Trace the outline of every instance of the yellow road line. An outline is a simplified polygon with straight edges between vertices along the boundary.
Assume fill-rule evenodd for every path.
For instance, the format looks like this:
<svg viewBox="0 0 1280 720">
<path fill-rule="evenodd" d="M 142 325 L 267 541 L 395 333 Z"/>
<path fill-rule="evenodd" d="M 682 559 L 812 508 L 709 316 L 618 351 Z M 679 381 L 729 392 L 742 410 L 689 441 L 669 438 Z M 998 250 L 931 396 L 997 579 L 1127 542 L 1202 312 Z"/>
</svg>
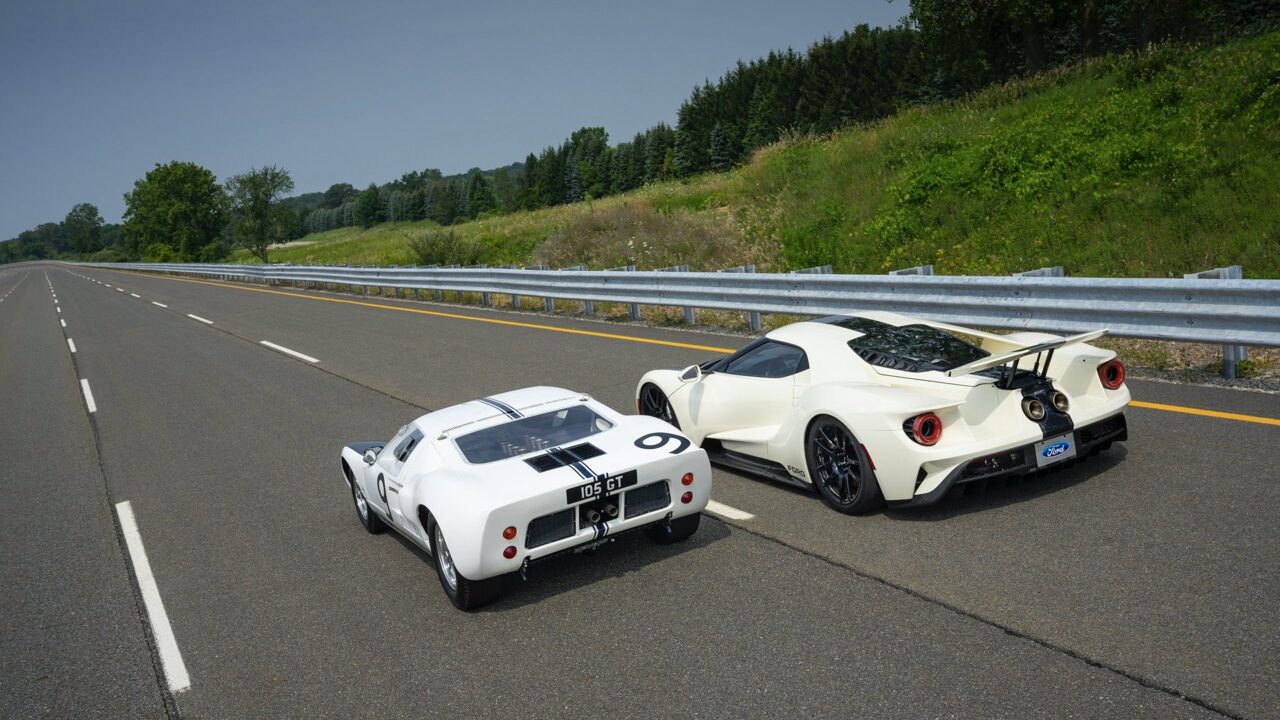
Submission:
<svg viewBox="0 0 1280 720">
<path fill-rule="evenodd" d="M 1280 418 L 1274 418 L 1234 413 L 1205 409 L 1133 400 L 1129 404 L 1134 407 L 1186 414 L 1267 425 L 1280 426 Z"/>
<path fill-rule="evenodd" d="M 556 332 L 577 335 L 704 351 L 725 354 L 735 352 L 736 349 L 624 335 L 620 334 L 561 327 L 542 324 L 490 318 L 371 302 L 252 287 L 211 281 L 156 275 L 150 275 L 158 278 L 268 294 L 397 311 L 437 317 Z"/>
<path fill-rule="evenodd" d="M 356 300 L 253 287 L 235 284 L 156 274 L 147 274 L 152 277 L 176 281 L 202 284 L 231 289 L 389 310 L 452 319 L 462 320 L 616 340 L 705 351 L 724 354 L 733 353 L 736 349 L 638 337 L 619 334 L 560 327 L 542 324 L 482 317 Z M 1280 419 L 1189 407 L 1133 400 L 1129 404 L 1134 407 L 1267 425 L 1280 426 Z M 111 272 L 133 272 L 113 270 Z"/>
</svg>

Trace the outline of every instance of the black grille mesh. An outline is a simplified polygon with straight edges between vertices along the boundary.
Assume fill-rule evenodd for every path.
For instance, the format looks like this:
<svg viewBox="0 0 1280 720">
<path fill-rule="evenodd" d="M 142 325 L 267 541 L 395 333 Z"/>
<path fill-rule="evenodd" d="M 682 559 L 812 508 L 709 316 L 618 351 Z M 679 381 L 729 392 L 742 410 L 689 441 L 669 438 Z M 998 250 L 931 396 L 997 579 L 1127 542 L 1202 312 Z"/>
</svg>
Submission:
<svg viewBox="0 0 1280 720">
<path fill-rule="evenodd" d="M 670 503 L 670 495 L 667 481 L 661 481 L 625 492 L 625 518 L 629 519 L 650 512 L 667 507 Z"/>
<path fill-rule="evenodd" d="M 574 508 L 571 508 L 536 518 L 529 523 L 526 535 L 525 548 L 531 549 L 570 537 L 574 534 Z"/>
<path fill-rule="evenodd" d="M 525 462 L 539 472 L 544 472 L 576 462 L 592 459 L 604 454 L 601 449 L 588 442 L 565 448 L 559 448 L 552 450 L 545 454 L 526 459 Z"/>
</svg>

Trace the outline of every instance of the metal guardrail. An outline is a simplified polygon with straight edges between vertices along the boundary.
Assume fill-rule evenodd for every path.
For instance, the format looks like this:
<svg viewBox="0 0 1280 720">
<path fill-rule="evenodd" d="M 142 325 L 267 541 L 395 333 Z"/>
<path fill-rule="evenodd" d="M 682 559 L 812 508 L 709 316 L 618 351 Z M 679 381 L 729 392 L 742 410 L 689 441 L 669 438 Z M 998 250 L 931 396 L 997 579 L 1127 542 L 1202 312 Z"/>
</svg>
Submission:
<svg viewBox="0 0 1280 720">
<path fill-rule="evenodd" d="M 764 312 L 804 315 L 840 314 L 858 310 L 885 310 L 968 326 L 1016 330 L 1079 332 L 1108 326 L 1115 336 L 1232 345 L 1280 346 L 1280 280 L 1210 279 L 1137 279 L 1028 276 L 1001 277 L 624 271 L 573 271 L 478 268 L 360 268 L 323 266 L 111 263 L 99 267 L 204 276 L 238 280 L 493 293 L 569 300 L 731 310 L 753 314 Z"/>
</svg>

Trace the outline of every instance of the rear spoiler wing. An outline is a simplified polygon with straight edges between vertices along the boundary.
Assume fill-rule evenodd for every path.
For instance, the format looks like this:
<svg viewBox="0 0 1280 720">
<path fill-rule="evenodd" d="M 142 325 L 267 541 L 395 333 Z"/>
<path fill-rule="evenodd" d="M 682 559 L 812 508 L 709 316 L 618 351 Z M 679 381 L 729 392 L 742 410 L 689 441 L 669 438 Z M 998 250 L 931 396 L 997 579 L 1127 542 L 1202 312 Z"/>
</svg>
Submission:
<svg viewBox="0 0 1280 720">
<path fill-rule="evenodd" d="M 990 356 L 949 370 L 944 373 L 950 377 L 957 377 L 1012 363 L 1016 372 L 1017 360 L 1032 355 L 1038 355 L 1046 352 L 1050 352 L 1050 360 L 1054 350 L 1069 345 L 1092 341 L 1107 334 L 1109 329 L 1102 329 L 1047 341 L 998 355 Z M 1043 369 L 1047 372 L 1049 361 L 1045 361 Z"/>
</svg>

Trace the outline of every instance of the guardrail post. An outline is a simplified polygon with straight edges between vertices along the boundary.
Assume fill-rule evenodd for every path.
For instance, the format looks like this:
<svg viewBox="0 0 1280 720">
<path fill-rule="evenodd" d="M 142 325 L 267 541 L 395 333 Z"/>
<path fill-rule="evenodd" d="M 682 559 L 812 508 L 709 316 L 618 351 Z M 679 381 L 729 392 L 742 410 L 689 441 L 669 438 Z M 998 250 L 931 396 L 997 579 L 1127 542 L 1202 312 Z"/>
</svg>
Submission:
<svg viewBox="0 0 1280 720">
<path fill-rule="evenodd" d="M 548 297 L 544 297 L 544 310 L 549 313 L 554 313 L 555 309 L 554 298 Z M 546 264 L 538 264 L 536 265 L 526 266 L 524 270 L 550 270 L 550 266 Z"/>
<path fill-rule="evenodd" d="M 584 300 L 582 301 L 584 308 L 584 315 L 588 317 L 594 315 L 594 305 L 592 300 Z M 574 266 L 560 268 L 560 271 L 568 271 L 572 272 L 577 271 L 587 271 L 588 269 L 586 265 L 576 265 Z"/>
<path fill-rule="evenodd" d="M 1066 275 L 1063 266 L 1050 266 L 1032 270 L 1014 273 L 1013 276 L 1030 277 L 1065 277 Z"/>
<path fill-rule="evenodd" d="M 695 311 L 693 307 L 685 305 L 682 309 L 685 323 L 691 325 L 696 323 Z M 689 265 L 677 265 L 658 269 L 659 272 L 689 272 Z"/>
<path fill-rule="evenodd" d="M 1247 347 L 1242 345 L 1222 345 L 1223 359 L 1223 376 L 1228 379 L 1234 379 L 1237 375 L 1237 363 L 1247 359 Z M 1235 280 L 1243 279 L 1242 265 L 1233 265 L 1201 272 L 1184 274 L 1184 279 L 1212 279 Z"/>
<path fill-rule="evenodd" d="M 753 332 L 759 332 L 762 327 L 761 317 L 759 311 L 749 310 L 747 313 L 749 329 Z M 717 272 L 730 273 L 755 273 L 755 264 L 747 264 L 740 266 L 720 270 Z"/>
<path fill-rule="evenodd" d="M 890 271 L 888 275 L 917 275 L 930 276 L 934 275 L 934 267 L 931 263 L 914 267 Z"/>
<path fill-rule="evenodd" d="M 641 319 L 639 304 L 635 303 L 630 303 L 629 308 L 629 318 L 634 321 Z M 637 269 L 635 265 L 626 265 L 613 268 L 606 269 L 606 271 L 623 272 L 633 272 Z"/>
</svg>

